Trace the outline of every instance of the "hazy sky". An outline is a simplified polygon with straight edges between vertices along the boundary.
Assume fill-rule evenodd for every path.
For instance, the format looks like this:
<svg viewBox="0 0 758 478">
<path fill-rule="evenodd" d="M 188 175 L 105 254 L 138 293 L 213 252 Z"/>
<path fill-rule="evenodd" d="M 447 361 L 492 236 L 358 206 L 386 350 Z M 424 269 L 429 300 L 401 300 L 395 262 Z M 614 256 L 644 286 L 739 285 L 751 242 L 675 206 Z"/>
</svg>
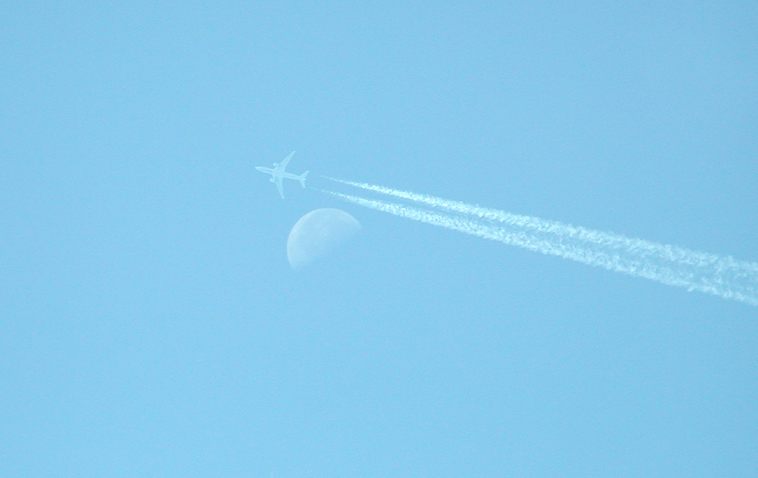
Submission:
<svg viewBox="0 0 758 478">
<path fill-rule="evenodd" d="M 554 258 L 359 208 L 289 182 L 284 202 L 255 166 L 272 164 L 296 149 L 292 172 L 309 171 L 313 187 L 332 187 L 320 175 L 372 182 L 758 262 L 758 187 L 758 6 L 751 2 L 436 2 L 316 2 L 131 3 L 105 7 L 87 3 L 11 2 L 0 17 L 0 165 L 0 476 L 234 476 L 245 477 L 362 476 L 753 476 L 758 466 L 758 308 Z M 287 264 L 286 237 L 299 217 L 320 207 L 340 207 L 362 222 L 361 234 L 339 254 L 295 272 Z"/>
</svg>

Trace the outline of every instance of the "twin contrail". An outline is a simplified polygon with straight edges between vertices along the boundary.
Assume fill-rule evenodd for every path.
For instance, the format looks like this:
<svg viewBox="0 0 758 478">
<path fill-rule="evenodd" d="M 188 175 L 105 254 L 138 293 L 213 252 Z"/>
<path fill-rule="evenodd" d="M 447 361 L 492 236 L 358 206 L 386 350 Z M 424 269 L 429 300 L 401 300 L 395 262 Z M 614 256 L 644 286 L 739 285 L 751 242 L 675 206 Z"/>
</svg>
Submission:
<svg viewBox="0 0 758 478">
<path fill-rule="evenodd" d="M 758 264 L 721 256 L 585 228 L 529 216 L 519 215 L 451 200 L 364 183 L 324 177 L 332 181 L 367 191 L 404 200 L 434 209 L 428 210 L 396 203 L 358 197 L 330 191 L 321 191 L 345 201 L 390 214 L 549 255 L 560 257 L 630 275 L 650 279 L 667 285 L 676 286 L 758 306 Z"/>
</svg>

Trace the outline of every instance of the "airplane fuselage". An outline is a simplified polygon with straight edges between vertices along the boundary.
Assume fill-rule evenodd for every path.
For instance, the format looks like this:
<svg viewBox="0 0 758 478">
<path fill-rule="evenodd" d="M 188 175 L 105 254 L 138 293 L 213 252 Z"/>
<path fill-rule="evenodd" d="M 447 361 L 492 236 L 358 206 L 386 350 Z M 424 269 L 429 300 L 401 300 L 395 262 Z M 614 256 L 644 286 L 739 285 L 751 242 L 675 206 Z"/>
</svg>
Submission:
<svg viewBox="0 0 758 478">
<path fill-rule="evenodd" d="M 277 177 L 294 180 L 299 181 L 301 176 L 290 173 L 278 171 L 274 169 L 266 167 L 256 167 L 255 169 L 261 172 L 269 174 L 272 176 L 272 179 Z"/>
</svg>

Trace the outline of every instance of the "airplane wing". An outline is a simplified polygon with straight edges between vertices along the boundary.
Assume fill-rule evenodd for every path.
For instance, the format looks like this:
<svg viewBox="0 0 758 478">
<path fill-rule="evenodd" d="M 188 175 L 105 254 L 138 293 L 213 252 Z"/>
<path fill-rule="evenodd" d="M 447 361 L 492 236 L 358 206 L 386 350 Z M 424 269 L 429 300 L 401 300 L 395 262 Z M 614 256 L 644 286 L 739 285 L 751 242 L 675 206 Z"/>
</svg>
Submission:
<svg viewBox="0 0 758 478">
<path fill-rule="evenodd" d="M 288 164 L 294 155 L 296 151 L 292 151 L 287 157 L 278 164 L 277 169 L 278 170 L 282 172 L 284 172 L 285 171 Z"/>
<path fill-rule="evenodd" d="M 283 188 L 283 179 L 280 175 L 274 179 L 274 181 L 275 185 L 279 193 L 281 198 L 284 199 Z"/>
</svg>

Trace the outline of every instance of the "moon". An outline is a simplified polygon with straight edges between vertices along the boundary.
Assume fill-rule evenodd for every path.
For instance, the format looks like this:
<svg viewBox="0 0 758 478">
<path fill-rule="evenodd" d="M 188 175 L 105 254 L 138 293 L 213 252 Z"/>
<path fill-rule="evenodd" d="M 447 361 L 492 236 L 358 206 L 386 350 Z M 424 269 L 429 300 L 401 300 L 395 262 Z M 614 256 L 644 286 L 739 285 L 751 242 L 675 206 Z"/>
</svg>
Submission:
<svg viewBox="0 0 758 478">
<path fill-rule="evenodd" d="M 287 255 L 290 266 L 294 269 L 299 269 L 329 254 L 349 240 L 360 230 L 361 225 L 353 216 L 343 210 L 331 208 L 322 208 L 311 211 L 300 218 L 290 231 L 287 243 Z"/>
</svg>

